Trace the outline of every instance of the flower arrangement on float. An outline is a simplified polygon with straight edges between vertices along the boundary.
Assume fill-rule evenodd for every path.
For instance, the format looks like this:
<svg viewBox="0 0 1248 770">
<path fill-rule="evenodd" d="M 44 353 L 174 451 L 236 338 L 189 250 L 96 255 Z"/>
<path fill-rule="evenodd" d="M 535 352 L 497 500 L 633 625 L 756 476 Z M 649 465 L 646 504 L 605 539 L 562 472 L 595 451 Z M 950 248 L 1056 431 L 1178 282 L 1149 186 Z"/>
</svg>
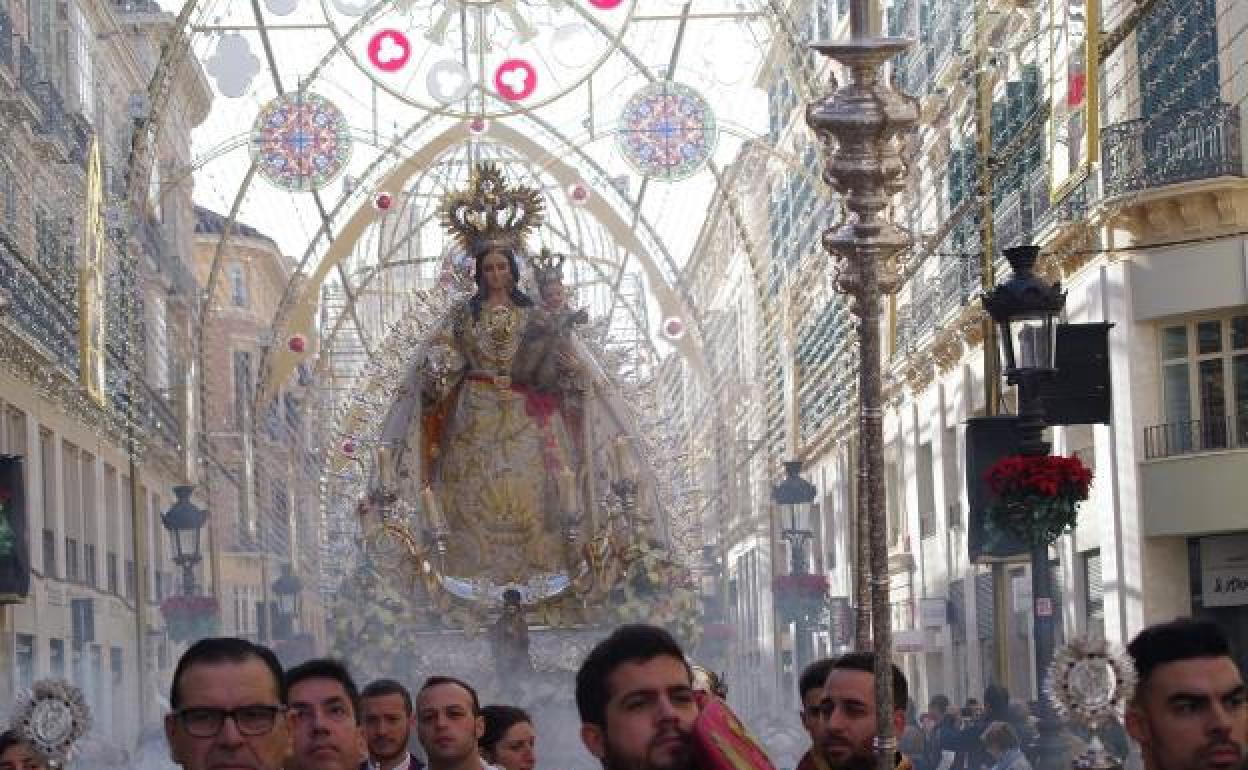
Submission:
<svg viewBox="0 0 1248 770">
<path fill-rule="evenodd" d="M 1036 455 L 1011 455 L 1002 458 L 989 468 L 984 478 L 994 498 L 988 509 L 985 524 L 986 535 L 990 540 L 1012 535 L 1031 545 L 1048 544 L 1075 525 L 1078 505 L 1088 498 L 1093 472 L 1076 456 Z"/>
<path fill-rule="evenodd" d="M 645 622 L 666 627 L 684 646 L 695 647 L 701 633 L 700 620 L 700 600 L 690 570 L 672 560 L 661 546 L 638 538 L 625 560 L 624 577 L 611 593 L 609 603 L 612 620 L 618 623 Z"/>
<path fill-rule="evenodd" d="M 778 613 L 787 620 L 811 624 L 823 623 L 826 619 L 829 605 L 828 599 L 829 583 L 826 576 L 822 574 L 786 574 L 776 576 L 773 581 L 773 595 Z"/>
<path fill-rule="evenodd" d="M 177 595 L 166 598 L 159 606 L 170 636 L 174 641 L 190 641 L 205 637 L 215 636 L 219 633 L 220 621 L 220 608 L 218 600 L 214 596 L 184 595 Z"/>
</svg>

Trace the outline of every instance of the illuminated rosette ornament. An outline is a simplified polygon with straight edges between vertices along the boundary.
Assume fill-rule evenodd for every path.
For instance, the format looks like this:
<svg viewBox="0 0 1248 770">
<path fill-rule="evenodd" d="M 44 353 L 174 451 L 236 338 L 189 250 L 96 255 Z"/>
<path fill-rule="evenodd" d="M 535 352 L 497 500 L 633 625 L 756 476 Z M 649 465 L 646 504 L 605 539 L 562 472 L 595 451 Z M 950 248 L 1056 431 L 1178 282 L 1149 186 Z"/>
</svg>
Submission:
<svg viewBox="0 0 1248 770">
<path fill-rule="evenodd" d="M 1132 697 L 1137 679 L 1134 667 L 1125 655 L 1114 653 L 1104 639 L 1081 636 L 1072 640 L 1058 651 L 1048 670 L 1046 681 L 1046 693 L 1059 717 L 1064 720 L 1083 723 L 1092 737 L 1085 751 L 1073 761 L 1073 766 L 1081 770 L 1108 770 L 1121 767 L 1121 761 L 1107 752 L 1097 735 L 1097 728 L 1120 714 L 1127 701 Z"/>
<path fill-rule="evenodd" d="M 670 341 L 677 341 L 683 338 L 687 331 L 687 326 L 685 322 L 682 318 L 675 316 L 664 319 L 661 325 L 661 331 L 664 337 Z"/>
<path fill-rule="evenodd" d="M 568 186 L 567 191 L 568 200 L 574 205 L 579 206 L 585 206 L 590 200 L 592 196 L 589 186 L 579 181 Z"/>
<path fill-rule="evenodd" d="M 70 760 L 77 742 L 89 731 L 91 724 L 90 712 L 81 690 L 66 681 L 58 679 L 46 679 L 35 682 L 30 691 L 19 697 L 14 709 L 11 727 L 36 751 L 46 757 L 52 767 L 62 767 Z"/>
</svg>

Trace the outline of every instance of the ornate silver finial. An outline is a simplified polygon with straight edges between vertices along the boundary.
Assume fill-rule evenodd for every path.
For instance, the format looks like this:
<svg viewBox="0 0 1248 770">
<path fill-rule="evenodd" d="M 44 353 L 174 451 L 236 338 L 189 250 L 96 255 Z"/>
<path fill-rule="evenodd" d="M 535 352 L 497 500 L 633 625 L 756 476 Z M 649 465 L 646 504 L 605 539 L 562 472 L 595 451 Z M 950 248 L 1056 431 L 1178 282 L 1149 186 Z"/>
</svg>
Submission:
<svg viewBox="0 0 1248 770">
<path fill-rule="evenodd" d="M 1072 640 L 1057 652 L 1049 668 L 1046 680 L 1046 693 L 1061 719 L 1083 723 L 1088 728 L 1091 738 L 1087 749 L 1071 763 L 1078 770 L 1108 770 L 1121 767 L 1121 761 L 1107 752 L 1096 734 L 1097 728 L 1103 723 L 1120 714 L 1125 704 L 1132 696 L 1136 682 L 1136 673 L 1133 665 L 1125 655 L 1114 652 L 1104 639 L 1081 636 Z"/>
<path fill-rule="evenodd" d="M 89 731 L 91 723 L 90 711 L 80 690 L 65 680 L 57 679 L 46 679 L 35 682 L 30 690 L 20 696 L 14 710 L 11 727 L 39 753 L 45 756 L 53 767 L 64 766 L 71 757 L 76 743 Z"/>
</svg>

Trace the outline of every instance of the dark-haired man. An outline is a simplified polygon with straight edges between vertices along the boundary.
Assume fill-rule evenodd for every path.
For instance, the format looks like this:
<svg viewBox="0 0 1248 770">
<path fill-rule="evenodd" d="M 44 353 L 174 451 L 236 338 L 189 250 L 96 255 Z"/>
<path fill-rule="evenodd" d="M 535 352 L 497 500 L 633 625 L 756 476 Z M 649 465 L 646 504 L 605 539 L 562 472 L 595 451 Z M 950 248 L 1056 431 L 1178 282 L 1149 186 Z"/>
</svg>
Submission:
<svg viewBox="0 0 1248 770">
<path fill-rule="evenodd" d="M 418 738 L 427 757 L 429 770 L 481 770 L 486 766 L 480 755 L 478 743 L 484 732 L 484 722 L 477 693 L 469 684 L 453 677 L 435 676 L 426 680 L 416 696 L 416 725 Z"/>
<path fill-rule="evenodd" d="M 1146 770 L 1238 770 L 1243 766 L 1248 722 L 1245 682 L 1231 655 L 1229 644 L 1220 629 L 1210 621 L 1180 619 L 1143 629 L 1128 646 L 1138 677 L 1137 689 L 1124 717 L 1128 734 L 1140 745 Z"/>
<path fill-rule="evenodd" d="M 605 770 L 690 770 L 692 763 L 691 730 L 699 712 L 692 685 L 692 672 L 678 643 L 662 628 L 640 624 L 622 626 L 593 648 L 579 669 L 576 680 L 576 700 L 582 724 L 581 737 L 586 748 L 600 760 Z"/>
<path fill-rule="evenodd" d="M 364 741 L 359 725 L 358 690 L 345 665 L 336 660 L 324 658 L 307 661 L 291 669 L 286 676 L 288 702 L 293 718 L 294 751 L 291 770 L 357 770 L 365 755 Z"/>
<path fill-rule="evenodd" d="M 820 746 L 822 757 L 830 770 L 871 770 L 875 765 L 874 741 L 877 734 L 876 706 L 874 683 L 875 655 L 868 652 L 855 652 L 836 659 L 828 675 L 818 707 L 822 736 Z M 905 711 L 908 701 L 908 686 L 903 673 L 892 664 L 893 716 L 894 735 L 901 736 L 905 725 Z M 910 770 L 909 760 L 899 756 L 899 770 Z"/>
<path fill-rule="evenodd" d="M 799 695 L 802 707 L 800 715 L 803 727 L 811 738 L 811 747 L 803 756 L 797 766 L 797 770 L 829 770 L 820 750 L 823 740 L 824 722 L 820 717 L 820 704 L 822 700 L 825 683 L 835 661 L 830 657 L 811 662 L 802 672 L 799 678 Z"/>
<path fill-rule="evenodd" d="M 409 691 L 400 683 L 392 679 L 379 679 L 370 683 L 362 690 L 360 699 L 363 728 L 372 770 L 417 770 L 422 765 L 415 761 L 408 750 L 412 729 L 415 724 L 413 704 Z"/>
<path fill-rule="evenodd" d="M 279 770 L 291 749 L 291 728 L 285 704 L 285 688 L 280 664 L 271 650 L 243 639 L 233 638 L 204 638 L 191 645 L 180 658 L 174 672 L 170 696 L 171 712 L 165 717 L 164 728 L 173 761 L 187 770 L 227 767 L 251 770 Z"/>
</svg>

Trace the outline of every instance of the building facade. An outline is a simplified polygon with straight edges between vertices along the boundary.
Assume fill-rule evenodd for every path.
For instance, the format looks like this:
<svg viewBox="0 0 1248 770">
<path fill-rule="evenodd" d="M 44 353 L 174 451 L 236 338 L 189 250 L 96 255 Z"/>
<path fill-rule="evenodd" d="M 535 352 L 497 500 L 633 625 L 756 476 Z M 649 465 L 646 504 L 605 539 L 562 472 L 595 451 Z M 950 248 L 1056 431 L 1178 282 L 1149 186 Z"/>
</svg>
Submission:
<svg viewBox="0 0 1248 770">
<path fill-rule="evenodd" d="M 887 300 L 881 331 L 885 344 L 885 445 L 890 581 L 897 654 L 920 705 L 939 692 L 961 702 L 996 680 L 1020 700 L 1035 699 L 1031 580 L 1025 559 L 993 567 L 969 559 L 966 424 L 971 417 L 1014 410 L 1014 394 L 985 382 L 983 288 L 1009 276 L 1001 248 L 1031 242 L 1043 248 L 1042 271 L 1068 289 L 1065 322 L 1110 323 L 1108 357 L 1113 403 L 1107 422 L 1050 429 L 1054 452 L 1078 455 L 1097 475 L 1077 528 L 1051 549 L 1059 639 L 1090 632 L 1122 645 L 1146 624 L 1189 613 L 1216 618 L 1243 651 L 1248 600 L 1238 559 L 1248 545 L 1241 507 L 1231 492 L 1246 461 L 1244 417 L 1248 412 L 1248 283 L 1245 277 L 1244 56 L 1233 44 L 1248 24 L 1248 9 L 1212 1 L 1188 7 L 1162 0 L 1139 12 L 1130 2 L 1029 6 L 899 0 L 885 6 L 884 30 L 916 39 L 916 47 L 893 64 L 895 84 L 920 100 L 920 129 L 907 141 L 908 185 L 894 214 L 913 233 L 914 245 L 900 262 L 901 289 Z M 790 4 L 756 82 L 768 91 L 772 120 L 758 172 L 724 183 L 687 270 L 707 323 L 706 348 L 714 352 L 719 316 L 742 329 L 739 359 L 750 388 L 733 391 L 732 364 L 716 363 L 710 379 L 731 407 L 712 435 L 691 440 L 708 489 L 733 503 L 707 506 L 708 542 L 716 547 L 723 605 L 740 628 L 726 659 L 736 675 L 733 699 L 747 714 L 767 707 L 754 699 L 777 684 L 785 699 L 805 658 L 837 651 L 853 641 L 845 605 L 854 602 L 857 417 L 854 319 L 835 287 L 835 270 L 816 237 L 840 212 L 817 178 L 826 155 L 804 124 L 803 105 L 826 90 L 826 72 L 794 42 L 846 34 L 843 4 Z M 792 457 L 820 492 L 810 521 L 805 567 L 827 577 L 832 613 L 812 630 L 786 622 L 768 588 L 796 564 L 767 495 Z M 743 583 L 751 551 L 759 553 L 762 575 Z M 753 463 L 725 456 L 741 447 L 755 453 Z M 745 489 L 735 485 L 746 467 L 753 476 Z"/>
<path fill-rule="evenodd" d="M 183 259 L 190 254 L 192 214 L 190 180 L 176 172 L 189 166 L 191 130 L 206 117 L 212 95 L 197 66 L 183 67 L 172 85 L 183 109 L 168 114 L 153 152 L 153 181 L 144 205 L 127 217 L 125 178 L 133 118 L 143 115 L 144 97 L 173 17 L 102 0 L 8 0 L 0 3 L 0 274 L 4 307 L 0 328 L 1 451 L 22 458 L 30 592 L 0 610 L 0 692 L 16 692 L 42 677 L 65 677 L 82 687 L 94 712 L 99 741 L 131 749 L 140 731 L 155 723 L 177 650 L 158 607 L 176 589 L 169 537 L 159 517 L 173 503 L 172 487 L 194 479 L 195 455 L 187 418 L 192 394 L 186 383 L 190 325 L 197 299 Z"/>
</svg>

